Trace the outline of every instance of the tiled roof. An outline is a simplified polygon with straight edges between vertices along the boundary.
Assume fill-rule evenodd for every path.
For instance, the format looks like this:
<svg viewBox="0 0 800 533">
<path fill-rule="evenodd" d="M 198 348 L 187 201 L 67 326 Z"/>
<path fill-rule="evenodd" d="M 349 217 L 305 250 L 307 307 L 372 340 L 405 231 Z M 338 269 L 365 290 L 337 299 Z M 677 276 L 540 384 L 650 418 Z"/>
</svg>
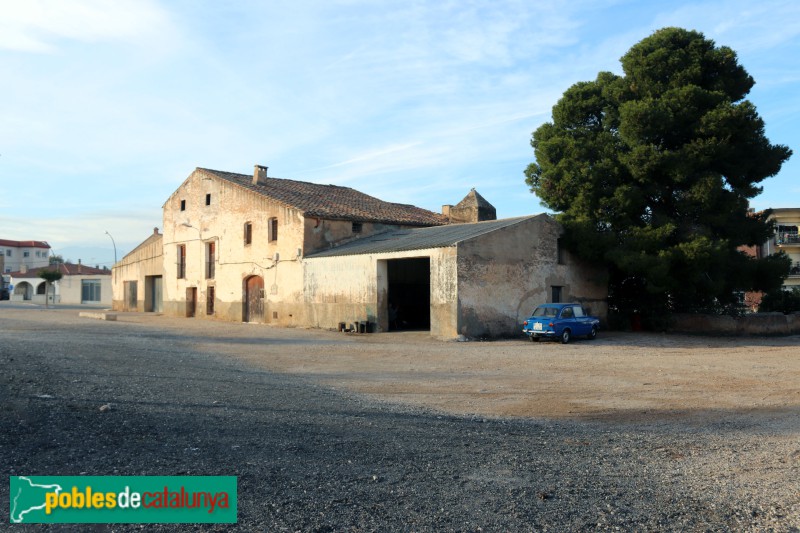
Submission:
<svg viewBox="0 0 800 533">
<path fill-rule="evenodd" d="M 113 271 L 81 265 L 69 263 L 58 263 L 58 269 L 64 276 L 79 275 L 111 275 Z M 50 265 L 46 267 L 40 267 L 28 269 L 27 272 L 13 272 L 4 274 L 16 278 L 38 278 L 40 271 L 53 270 L 54 265 Z"/>
<path fill-rule="evenodd" d="M 26 247 L 50 249 L 50 245 L 44 241 L 36 241 L 32 240 L 26 241 L 18 241 L 12 240 L 0 239 L 0 246 L 8 246 L 20 248 Z"/>
<path fill-rule="evenodd" d="M 501 229 L 512 226 L 535 217 L 548 215 L 534 215 L 529 216 L 481 222 L 389 231 L 356 240 L 334 248 L 305 256 L 312 258 L 419 250 L 451 246 L 463 241 Z"/>
<path fill-rule="evenodd" d="M 265 185 L 253 185 L 253 176 L 214 170 L 199 168 L 196 170 L 210 174 L 267 197 L 271 198 L 303 212 L 304 216 L 332 219 L 416 226 L 428 226 L 446 224 L 447 220 L 443 215 L 411 205 L 387 202 L 347 187 L 320 184 L 267 177 Z"/>
</svg>

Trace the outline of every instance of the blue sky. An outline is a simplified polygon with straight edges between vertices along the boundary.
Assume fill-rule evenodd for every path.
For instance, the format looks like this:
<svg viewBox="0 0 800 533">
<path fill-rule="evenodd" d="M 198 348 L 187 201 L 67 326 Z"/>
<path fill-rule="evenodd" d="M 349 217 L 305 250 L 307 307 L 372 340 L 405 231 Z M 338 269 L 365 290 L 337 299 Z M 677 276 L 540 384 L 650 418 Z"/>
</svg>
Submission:
<svg viewBox="0 0 800 533">
<path fill-rule="evenodd" d="M 110 266 L 115 255 L 107 231 L 114 236 L 120 257 L 162 225 L 161 204 L 197 166 L 251 174 L 254 164 L 268 165 L 270 176 L 349 186 L 389 201 L 409 203 L 437 211 L 446 203 L 457 203 L 473 186 L 496 207 L 500 218 L 544 211 L 524 183 L 523 170 L 533 158 L 530 133 L 550 118 L 551 108 L 569 85 L 594 78 L 600 70 L 621 73 L 619 58 L 634 44 L 665 25 L 694 29 L 733 49 L 757 83 L 749 97 L 765 120 L 769 140 L 799 150 L 800 135 L 800 3 L 793 1 L 514 1 L 383 1 L 323 0 L 214 2 L 138 0 L 0 0 L 0 238 L 47 240 L 64 258 Z M 755 208 L 800 206 L 800 152 L 785 165 L 779 175 L 764 182 L 764 192 L 752 202 Z"/>
</svg>

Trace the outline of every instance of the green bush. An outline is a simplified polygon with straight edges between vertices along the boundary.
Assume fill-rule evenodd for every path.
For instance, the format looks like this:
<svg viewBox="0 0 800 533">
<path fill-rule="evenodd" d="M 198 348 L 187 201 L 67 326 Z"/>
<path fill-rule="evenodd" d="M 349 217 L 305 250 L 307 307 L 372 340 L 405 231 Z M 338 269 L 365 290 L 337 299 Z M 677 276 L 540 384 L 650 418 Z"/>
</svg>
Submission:
<svg viewBox="0 0 800 533">
<path fill-rule="evenodd" d="M 769 292 L 764 295 L 759 306 L 759 312 L 781 312 L 785 314 L 800 312 L 800 288 L 795 287 L 790 290 L 783 290 L 781 289 Z"/>
</svg>

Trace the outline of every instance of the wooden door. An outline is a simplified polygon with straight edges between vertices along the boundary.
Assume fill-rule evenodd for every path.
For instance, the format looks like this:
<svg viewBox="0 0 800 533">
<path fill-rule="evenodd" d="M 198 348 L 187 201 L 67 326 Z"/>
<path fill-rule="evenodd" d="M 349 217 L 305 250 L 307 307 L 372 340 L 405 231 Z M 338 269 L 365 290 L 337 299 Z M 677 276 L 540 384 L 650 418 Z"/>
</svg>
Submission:
<svg viewBox="0 0 800 533">
<path fill-rule="evenodd" d="M 245 286 L 245 295 L 244 314 L 243 318 L 244 322 L 263 322 L 264 306 L 264 280 L 259 276 L 252 276 L 246 279 Z"/>
<path fill-rule="evenodd" d="M 163 283 L 162 276 L 153 276 L 152 297 L 152 311 L 158 313 L 163 312 Z"/>
<path fill-rule="evenodd" d="M 197 287 L 190 287 L 186 289 L 186 317 L 193 317 L 196 315 L 197 297 Z"/>
</svg>

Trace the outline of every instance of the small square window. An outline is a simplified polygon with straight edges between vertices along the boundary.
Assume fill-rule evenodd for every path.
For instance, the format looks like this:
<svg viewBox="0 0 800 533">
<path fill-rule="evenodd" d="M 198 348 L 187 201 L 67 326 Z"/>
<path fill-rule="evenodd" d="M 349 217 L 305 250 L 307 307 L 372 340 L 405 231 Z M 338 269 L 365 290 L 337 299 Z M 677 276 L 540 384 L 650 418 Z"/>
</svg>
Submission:
<svg viewBox="0 0 800 533">
<path fill-rule="evenodd" d="M 186 207 L 186 202 L 185 200 L 181 200 L 180 203 L 180 209 L 181 211 L 185 211 Z"/>
<path fill-rule="evenodd" d="M 352 222 L 352 232 L 355 234 L 361 233 L 363 229 L 363 226 L 361 222 Z"/>
<path fill-rule="evenodd" d="M 205 199 L 205 205 L 207 206 L 211 205 L 211 193 L 207 193 Z"/>
<path fill-rule="evenodd" d="M 30 252 L 28 251 L 24 251 L 23 253 L 23 257 L 27 257 L 26 258 L 30 256 Z"/>
</svg>

